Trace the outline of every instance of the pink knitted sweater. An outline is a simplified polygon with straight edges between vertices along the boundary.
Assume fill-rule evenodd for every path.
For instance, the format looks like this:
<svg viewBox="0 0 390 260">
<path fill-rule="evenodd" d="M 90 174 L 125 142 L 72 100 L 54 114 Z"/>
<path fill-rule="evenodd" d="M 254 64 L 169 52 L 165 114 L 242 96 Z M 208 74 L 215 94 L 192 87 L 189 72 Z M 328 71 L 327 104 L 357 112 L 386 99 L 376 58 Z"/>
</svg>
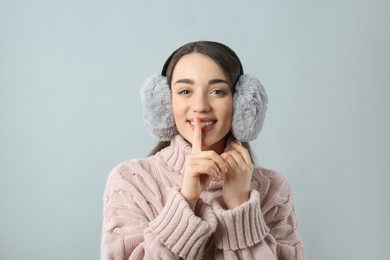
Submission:
<svg viewBox="0 0 390 260">
<path fill-rule="evenodd" d="M 249 200 L 236 208 L 228 210 L 221 199 L 222 183 L 212 182 L 202 194 L 193 212 L 179 191 L 182 180 L 185 158 L 191 151 L 191 146 L 178 134 L 172 141 L 170 146 L 153 156 L 140 160 L 127 161 L 114 168 L 109 177 L 104 196 L 104 218 L 101 251 L 101 259 L 268 259 L 304 259 L 305 250 L 298 234 L 291 191 L 287 181 L 276 172 L 258 167 L 254 169 Z"/>
</svg>

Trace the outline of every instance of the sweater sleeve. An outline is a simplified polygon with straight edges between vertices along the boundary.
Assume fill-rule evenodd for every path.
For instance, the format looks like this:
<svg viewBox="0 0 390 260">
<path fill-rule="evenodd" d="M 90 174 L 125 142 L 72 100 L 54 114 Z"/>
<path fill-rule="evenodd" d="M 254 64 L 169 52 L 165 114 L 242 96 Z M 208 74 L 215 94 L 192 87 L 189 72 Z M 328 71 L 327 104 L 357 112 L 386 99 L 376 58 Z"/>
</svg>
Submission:
<svg viewBox="0 0 390 260">
<path fill-rule="evenodd" d="M 184 259 L 202 259 L 204 250 L 207 241 L 215 230 L 217 225 L 216 217 L 210 207 L 204 207 L 204 203 L 200 201 L 197 206 L 200 217 L 196 216 L 182 196 L 176 189 L 172 189 L 169 194 L 168 201 L 163 210 L 156 219 L 150 222 L 149 226 L 145 231 L 145 238 L 150 241 L 155 241 L 156 239 L 169 249 L 176 255 Z"/>
<path fill-rule="evenodd" d="M 197 215 L 196 216 L 178 190 L 174 188 L 169 190 L 164 205 L 161 201 L 160 209 L 155 201 L 145 194 L 150 194 L 147 188 L 141 191 L 137 187 L 135 182 L 123 177 L 123 173 L 116 171 L 111 174 L 105 191 L 103 231 L 101 249 L 101 259 L 197 259 L 202 258 L 205 245 L 216 228 L 217 220 L 210 206 L 202 202 L 199 203 Z"/>
<path fill-rule="evenodd" d="M 215 237 L 216 250 L 215 254 L 217 259 L 274 259 L 283 260 L 304 259 L 305 250 L 298 234 L 292 198 L 291 191 L 287 182 L 283 181 L 276 191 L 271 191 L 267 197 L 266 203 L 262 205 L 261 202 L 260 193 L 256 190 L 251 191 L 249 200 L 236 208 L 228 210 L 224 209 L 222 200 L 219 198 L 213 201 L 212 205 L 218 220 L 218 225 Z"/>
</svg>

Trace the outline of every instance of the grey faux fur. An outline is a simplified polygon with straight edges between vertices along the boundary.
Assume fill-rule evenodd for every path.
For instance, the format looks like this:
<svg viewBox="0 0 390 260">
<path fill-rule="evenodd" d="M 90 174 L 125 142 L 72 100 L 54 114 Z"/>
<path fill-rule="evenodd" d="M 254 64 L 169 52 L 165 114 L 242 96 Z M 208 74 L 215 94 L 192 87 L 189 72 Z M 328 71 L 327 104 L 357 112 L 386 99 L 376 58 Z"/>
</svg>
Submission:
<svg viewBox="0 0 390 260">
<path fill-rule="evenodd" d="M 141 99 L 143 107 L 144 124 L 149 133 L 154 137 L 161 141 L 169 141 L 177 132 L 174 120 L 171 101 L 171 92 L 166 77 L 159 75 L 153 75 L 144 82 L 141 88 Z"/>
<path fill-rule="evenodd" d="M 235 89 L 233 110 L 232 129 L 233 136 L 238 140 L 242 142 L 247 142 L 256 139 L 262 128 L 264 121 L 267 108 L 268 98 L 264 88 L 257 78 L 247 74 L 245 74 L 240 77 Z"/>
<path fill-rule="evenodd" d="M 267 107 L 268 99 L 264 88 L 261 84 L 258 79 L 250 75 L 244 74 L 240 78 L 236 86 L 234 97 L 232 127 L 232 132 L 234 137 L 241 142 L 247 142 L 256 139 L 262 128 Z M 141 98 L 143 107 L 144 123 L 149 133 L 154 137 L 162 141 L 169 141 L 177 132 L 175 125 L 172 109 L 171 98 L 171 92 L 166 77 L 159 75 L 153 75 L 144 82 L 141 88 Z"/>
</svg>

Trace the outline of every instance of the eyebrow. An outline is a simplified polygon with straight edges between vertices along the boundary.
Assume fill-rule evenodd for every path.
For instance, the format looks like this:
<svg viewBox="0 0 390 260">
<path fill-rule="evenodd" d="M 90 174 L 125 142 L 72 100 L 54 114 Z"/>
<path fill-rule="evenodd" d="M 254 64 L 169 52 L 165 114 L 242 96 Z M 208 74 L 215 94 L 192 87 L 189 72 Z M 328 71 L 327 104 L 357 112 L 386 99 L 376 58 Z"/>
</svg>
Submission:
<svg viewBox="0 0 390 260">
<path fill-rule="evenodd" d="M 228 85 L 230 84 L 225 80 L 221 79 L 212 79 L 214 80 L 210 80 L 209 83 L 209 84 L 213 84 L 224 83 Z"/>
<path fill-rule="evenodd" d="M 210 86 L 211 85 L 213 84 L 224 83 L 228 85 L 230 84 L 225 80 L 221 79 L 213 79 L 209 81 Z M 179 83 L 183 83 L 193 85 L 194 83 L 194 81 L 190 79 L 181 79 L 177 80 L 174 84 L 174 85 Z"/>
</svg>

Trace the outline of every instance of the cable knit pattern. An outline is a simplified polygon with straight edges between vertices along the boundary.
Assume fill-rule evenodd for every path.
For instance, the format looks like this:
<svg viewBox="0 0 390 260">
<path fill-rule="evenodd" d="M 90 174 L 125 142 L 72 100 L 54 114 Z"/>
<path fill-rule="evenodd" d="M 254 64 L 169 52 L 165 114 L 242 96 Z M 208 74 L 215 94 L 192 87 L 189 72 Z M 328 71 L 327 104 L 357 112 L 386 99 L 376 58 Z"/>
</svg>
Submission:
<svg viewBox="0 0 390 260">
<path fill-rule="evenodd" d="M 108 179 L 104 196 L 104 217 L 101 250 L 101 259 L 276 259 L 283 260 L 304 259 L 305 251 L 297 230 L 291 190 L 286 180 L 276 172 L 258 167 L 253 172 L 250 197 L 248 201 L 233 209 L 226 209 L 222 199 L 222 184 L 212 181 L 202 194 L 194 213 L 180 193 L 180 189 L 186 157 L 191 151 L 191 147 L 180 135 L 176 135 L 169 146 L 153 156 L 140 160 L 126 161 L 113 169 Z"/>
</svg>

